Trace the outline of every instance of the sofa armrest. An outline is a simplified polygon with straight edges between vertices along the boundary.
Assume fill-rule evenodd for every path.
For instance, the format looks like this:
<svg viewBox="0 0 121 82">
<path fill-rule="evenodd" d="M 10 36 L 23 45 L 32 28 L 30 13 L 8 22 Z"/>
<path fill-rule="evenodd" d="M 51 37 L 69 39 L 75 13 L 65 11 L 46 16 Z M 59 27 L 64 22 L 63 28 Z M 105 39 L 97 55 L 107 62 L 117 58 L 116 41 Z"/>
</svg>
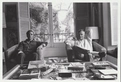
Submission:
<svg viewBox="0 0 121 82">
<path fill-rule="evenodd" d="M 115 48 L 111 50 L 107 50 L 107 54 L 113 57 L 117 58 L 118 51 L 118 47 Z"/>
<path fill-rule="evenodd" d="M 11 57 L 16 48 L 17 48 L 18 44 L 13 46 L 12 47 L 5 51 L 5 56 L 7 59 Z"/>
<path fill-rule="evenodd" d="M 106 48 L 102 46 L 96 42 L 93 41 L 92 44 L 95 51 L 101 52 L 105 52 L 106 54 Z"/>
<path fill-rule="evenodd" d="M 94 50 L 99 52 L 99 54 L 97 55 L 99 55 L 101 59 L 99 60 L 105 60 L 105 59 L 107 55 L 107 53 L 105 52 L 107 52 L 106 48 L 102 46 L 96 42 L 93 41 L 92 43 Z"/>
<path fill-rule="evenodd" d="M 14 60 L 16 53 L 15 55 L 16 52 L 15 51 L 18 45 L 15 45 L 13 46 L 7 50 L 5 52 L 5 59 L 7 72 L 9 70 L 14 66 L 15 66 L 15 62 L 16 64 L 15 60 L 15 58 Z"/>
</svg>

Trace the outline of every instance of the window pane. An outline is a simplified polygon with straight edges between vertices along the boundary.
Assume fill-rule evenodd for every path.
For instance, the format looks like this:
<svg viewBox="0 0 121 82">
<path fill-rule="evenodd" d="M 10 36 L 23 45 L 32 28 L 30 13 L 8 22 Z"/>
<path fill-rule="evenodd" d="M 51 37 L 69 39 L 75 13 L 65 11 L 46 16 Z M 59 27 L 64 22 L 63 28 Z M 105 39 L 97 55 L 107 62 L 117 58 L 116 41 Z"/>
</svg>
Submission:
<svg viewBox="0 0 121 82">
<path fill-rule="evenodd" d="M 55 2 L 57 3 L 53 2 L 52 4 L 53 10 L 53 33 L 54 35 L 53 36 L 54 42 L 62 42 L 68 37 L 72 34 L 74 33 L 74 25 L 73 10 L 73 3 L 63 3 Z"/>
<path fill-rule="evenodd" d="M 46 2 L 30 2 L 29 5 L 30 10 L 29 8 L 30 12 L 30 20 L 31 24 L 30 22 L 31 30 L 32 28 L 35 32 L 35 34 L 36 38 L 34 39 L 41 41 L 48 41 L 49 43 L 50 38 L 49 40 L 50 37 L 49 30 L 48 26 L 49 28 L 48 24 L 49 26 L 48 17 L 49 19 L 48 14 L 48 3 Z"/>
<path fill-rule="evenodd" d="M 111 38 L 112 42 L 111 40 L 112 44 L 113 45 L 117 45 L 118 41 L 118 3 L 112 3 L 110 4 L 111 8 L 110 7 L 111 11 Z"/>
</svg>

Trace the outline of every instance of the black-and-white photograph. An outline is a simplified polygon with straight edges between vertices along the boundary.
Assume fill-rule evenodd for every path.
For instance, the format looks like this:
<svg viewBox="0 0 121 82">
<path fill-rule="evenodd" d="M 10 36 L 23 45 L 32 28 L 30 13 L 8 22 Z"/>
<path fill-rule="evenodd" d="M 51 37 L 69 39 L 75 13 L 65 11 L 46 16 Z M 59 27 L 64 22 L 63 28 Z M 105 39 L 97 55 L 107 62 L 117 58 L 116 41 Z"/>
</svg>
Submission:
<svg viewBox="0 0 121 82">
<path fill-rule="evenodd" d="M 120 27 L 118 23 L 119 23 L 119 2 L 53 2 L 39 2 L 2 2 L 2 19 L 1 17 L 2 23 L 2 70 L 3 80 L 81 80 L 79 81 L 88 80 L 106 80 L 104 81 L 111 80 L 115 81 L 120 78 L 118 78 L 118 69 L 119 71 L 118 64 L 118 54 L 119 47 L 118 42 L 118 31 Z"/>
</svg>

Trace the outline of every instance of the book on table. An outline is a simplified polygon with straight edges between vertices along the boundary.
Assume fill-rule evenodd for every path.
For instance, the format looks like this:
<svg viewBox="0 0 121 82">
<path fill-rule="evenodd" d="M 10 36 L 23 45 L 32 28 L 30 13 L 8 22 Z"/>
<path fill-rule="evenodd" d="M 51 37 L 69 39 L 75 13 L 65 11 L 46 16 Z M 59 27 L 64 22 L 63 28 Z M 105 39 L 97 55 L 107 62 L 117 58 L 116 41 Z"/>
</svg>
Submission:
<svg viewBox="0 0 121 82">
<path fill-rule="evenodd" d="M 29 62 L 28 69 L 36 69 L 40 68 L 45 67 L 45 65 L 43 61 L 37 60 L 39 61 L 31 61 Z"/>
<path fill-rule="evenodd" d="M 118 73 L 117 70 L 113 69 L 103 69 L 105 70 L 101 69 L 98 71 L 105 75 L 114 75 L 112 74 L 116 75 Z"/>
<path fill-rule="evenodd" d="M 99 61 L 97 62 L 93 62 L 91 63 L 95 66 L 109 66 L 109 63 L 106 61 Z"/>
<path fill-rule="evenodd" d="M 43 62 L 39 60 L 37 61 L 30 61 L 27 69 L 22 70 L 22 72 L 19 77 L 21 79 L 27 79 L 38 78 L 38 77 L 41 73 L 41 72 L 40 68 L 45 67 L 45 66 L 44 62 Z"/>
<path fill-rule="evenodd" d="M 85 68 L 85 64 L 83 62 L 83 64 L 79 62 L 72 62 L 74 63 L 70 63 L 69 67 L 68 65 L 68 70 L 71 70 L 71 72 L 84 72 L 83 69 Z"/>
<path fill-rule="evenodd" d="M 99 79 L 106 80 L 112 80 L 113 78 L 113 80 L 117 78 L 117 70 L 113 69 L 97 69 L 99 70 L 95 69 L 91 69 L 91 70 L 94 74 L 94 78 L 95 77 Z"/>
<path fill-rule="evenodd" d="M 36 69 L 31 70 L 25 69 L 24 69 L 21 74 L 20 73 L 19 79 L 27 79 L 38 78 L 38 77 L 40 74 L 40 70 Z"/>
</svg>

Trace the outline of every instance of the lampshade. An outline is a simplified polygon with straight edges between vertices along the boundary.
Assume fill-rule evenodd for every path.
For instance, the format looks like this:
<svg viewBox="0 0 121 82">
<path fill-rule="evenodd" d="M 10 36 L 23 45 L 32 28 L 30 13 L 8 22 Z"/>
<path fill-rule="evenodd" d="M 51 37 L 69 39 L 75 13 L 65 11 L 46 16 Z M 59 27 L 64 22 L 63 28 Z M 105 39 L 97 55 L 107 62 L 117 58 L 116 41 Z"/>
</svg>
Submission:
<svg viewBox="0 0 121 82">
<path fill-rule="evenodd" d="M 98 28 L 99 27 L 94 26 L 90 26 L 85 28 L 87 29 L 85 30 L 90 30 L 91 32 L 91 38 L 94 39 L 99 39 Z"/>
<path fill-rule="evenodd" d="M 3 13 L 3 28 L 6 28 L 6 24 L 5 13 Z"/>
</svg>

